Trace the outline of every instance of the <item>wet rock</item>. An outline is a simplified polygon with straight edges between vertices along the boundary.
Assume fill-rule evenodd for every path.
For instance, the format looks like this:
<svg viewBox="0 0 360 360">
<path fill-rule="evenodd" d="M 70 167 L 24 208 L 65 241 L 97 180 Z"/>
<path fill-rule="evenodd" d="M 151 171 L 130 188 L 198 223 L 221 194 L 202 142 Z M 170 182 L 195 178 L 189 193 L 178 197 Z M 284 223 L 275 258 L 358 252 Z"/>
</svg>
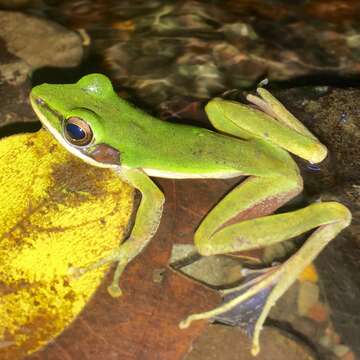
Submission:
<svg viewBox="0 0 360 360">
<path fill-rule="evenodd" d="M 194 343 L 192 351 L 183 360 L 198 360 L 202 359 L 213 360 L 217 359 L 226 360 L 251 360 L 255 358 L 250 354 L 250 343 L 247 337 L 238 329 L 220 325 L 212 325 L 206 330 L 198 340 Z M 294 360 L 311 360 L 316 359 L 315 355 L 307 345 L 298 339 L 288 336 L 280 330 L 273 327 L 265 327 L 262 333 L 260 342 L 261 346 L 261 350 L 255 359 L 262 360 L 274 359 L 281 360 L 291 359 Z"/>
<path fill-rule="evenodd" d="M 238 1 L 228 0 L 223 2 L 183 1 L 172 1 L 122 2 L 111 6 L 104 2 L 65 2 L 62 6 L 53 9 L 53 13 L 65 17 L 78 27 L 85 27 L 92 36 L 94 47 L 102 57 L 109 72 L 119 85 L 133 90 L 140 99 L 154 108 L 161 109 L 161 104 L 170 100 L 181 102 L 189 96 L 190 101 L 212 97 L 230 89 L 254 86 L 261 78 L 268 77 L 271 81 L 286 80 L 302 77 L 319 77 L 327 80 L 332 77 L 355 76 L 360 73 L 360 34 L 357 24 L 359 17 L 359 4 L 356 0 L 305 1 L 295 4 L 285 0 L 275 1 Z"/>
<path fill-rule="evenodd" d="M 0 0 L 0 7 L 6 8 L 8 9 L 12 9 L 21 7 L 31 3 L 31 0 Z"/>
<path fill-rule="evenodd" d="M 317 322 L 324 322 L 329 319 L 329 311 L 327 306 L 325 306 L 325 304 L 319 302 L 314 304 L 310 307 L 309 306 L 308 311 L 306 315 L 311 319 Z"/>
<path fill-rule="evenodd" d="M 301 282 L 299 286 L 299 293 L 297 305 L 299 315 L 302 316 L 306 315 L 311 308 L 318 302 L 320 293 L 319 288 L 316 284 L 311 282 L 305 281 L 306 282 Z"/>
<path fill-rule="evenodd" d="M 198 257 L 194 260 L 194 255 L 196 252 L 196 248 L 191 245 L 175 245 L 172 250 L 172 255 L 170 261 L 173 267 L 178 268 L 185 274 L 199 281 L 212 286 L 224 286 L 235 283 L 243 278 L 242 265 L 238 259 L 227 256 L 218 256 Z"/>
<path fill-rule="evenodd" d="M 19 13 L 7 11 L 0 11 L 0 22 L 1 26 L 0 33 L 0 117 L 2 126 L 16 122 L 23 122 L 34 121 L 35 118 L 28 102 L 28 97 L 31 87 L 29 78 L 33 70 L 40 67 L 47 66 L 69 67 L 78 65 L 82 58 L 83 52 L 81 43 L 83 43 L 79 35 L 49 21 L 31 16 Z"/>
</svg>

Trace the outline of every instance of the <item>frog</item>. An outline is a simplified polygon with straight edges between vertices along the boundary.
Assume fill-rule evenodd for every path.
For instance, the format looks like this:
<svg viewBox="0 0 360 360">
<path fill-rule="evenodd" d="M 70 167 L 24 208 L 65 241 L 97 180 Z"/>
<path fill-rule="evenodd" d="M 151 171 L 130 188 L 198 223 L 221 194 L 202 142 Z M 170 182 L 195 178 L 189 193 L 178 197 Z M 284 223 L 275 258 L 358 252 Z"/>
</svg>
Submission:
<svg viewBox="0 0 360 360">
<path fill-rule="evenodd" d="M 269 290 L 266 300 L 253 328 L 252 337 L 252 354 L 256 355 L 260 351 L 259 335 L 271 308 L 319 254 L 325 246 L 351 223 L 351 213 L 347 207 L 335 201 L 313 203 L 301 209 L 273 214 L 273 210 L 282 206 L 303 191 L 303 181 L 299 169 L 291 153 L 313 164 L 319 163 L 327 157 L 328 149 L 285 106 L 263 87 L 257 88 L 257 95 L 248 94 L 246 104 L 217 97 L 209 100 L 205 106 L 205 111 L 213 129 L 162 120 L 143 111 L 117 94 L 109 78 L 99 72 L 83 76 L 74 84 L 41 84 L 32 88 L 30 95 L 30 101 L 34 111 L 44 126 L 66 150 L 92 166 L 111 169 L 125 182 L 137 190 L 141 196 L 134 223 L 128 237 L 106 256 L 86 267 L 74 268 L 79 276 L 90 270 L 115 262 L 116 266 L 108 292 L 115 297 L 121 296 L 120 278 L 128 263 L 141 253 L 158 230 L 166 197 L 150 177 L 158 177 L 174 179 L 227 179 L 242 176 L 246 177 L 217 203 L 204 218 L 194 233 L 194 245 L 201 256 L 228 254 L 270 246 L 298 236 L 310 230 L 314 230 L 299 249 L 283 263 L 272 266 L 244 288 L 238 285 L 223 291 L 234 296 L 210 311 L 190 315 L 178 324 L 181 329 L 187 328 L 193 321 L 206 319 L 210 321 L 261 294 L 265 289 Z M 237 221 L 236 216 L 258 206 L 262 208 L 263 214 L 258 217 Z"/>
</svg>

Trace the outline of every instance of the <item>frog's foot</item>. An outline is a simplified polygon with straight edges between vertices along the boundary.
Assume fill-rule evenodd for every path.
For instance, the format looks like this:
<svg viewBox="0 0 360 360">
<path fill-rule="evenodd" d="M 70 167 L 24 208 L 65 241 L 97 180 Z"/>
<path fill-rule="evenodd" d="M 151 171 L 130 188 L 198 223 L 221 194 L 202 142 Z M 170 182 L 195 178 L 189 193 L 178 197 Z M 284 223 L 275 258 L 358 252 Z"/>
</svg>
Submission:
<svg viewBox="0 0 360 360">
<path fill-rule="evenodd" d="M 110 296 L 114 297 L 114 298 L 122 296 L 122 291 L 118 283 L 116 284 L 113 283 L 107 287 L 107 290 Z"/>
<path fill-rule="evenodd" d="M 128 262 L 128 261 L 121 256 L 121 254 L 119 254 L 117 259 L 118 263 L 114 274 L 112 282 L 108 287 L 107 289 L 109 294 L 113 297 L 118 297 L 122 296 L 122 291 L 119 285 L 120 278 Z"/>
<path fill-rule="evenodd" d="M 119 286 L 119 282 L 121 275 L 129 261 L 124 255 L 120 248 L 116 248 L 109 255 L 91 264 L 86 267 L 69 267 L 69 274 L 71 278 L 76 279 L 80 278 L 83 275 L 88 272 L 99 268 L 113 262 L 117 262 L 118 263 L 116 268 L 112 282 L 107 289 L 109 294 L 113 297 L 120 297 L 122 294 L 121 288 Z"/>
<path fill-rule="evenodd" d="M 258 354 L 259 348 L 256 340 L 262 327 L 263 318 L 267 316 L 266 304 L 273 289 L 277 283 L 282 272 L 281 266 L 275 266 L 270 268 L 261 270 L 248 270 L 245 275 L 243 283 L 240 286 L 220 291 L 223 301 L 219 307 L 204 313 L 192 314 L 179 323 L 179 327 L 182 329 L 189 327 L 192 322 L 196 320 L 210 319 L 213 321 L 217 321 L 244 329 L 248 336 L 254 340 L 252 350 L 253 355 Z"/>
</svg>

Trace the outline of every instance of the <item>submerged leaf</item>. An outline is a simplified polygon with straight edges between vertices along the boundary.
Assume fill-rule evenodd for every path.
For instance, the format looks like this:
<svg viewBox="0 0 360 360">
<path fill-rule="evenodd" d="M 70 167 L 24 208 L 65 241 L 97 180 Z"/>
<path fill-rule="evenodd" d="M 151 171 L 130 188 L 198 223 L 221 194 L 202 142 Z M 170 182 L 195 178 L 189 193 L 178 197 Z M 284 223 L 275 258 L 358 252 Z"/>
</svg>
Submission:
<svg viewBox="0 0 360 360">
<path fill-rule="evenodd" d="M 0 141 L 0 164 L 1 168 L 0 183 L 0 229 L 1 233 L 0 256 L 0 359 L 19 359 L 38 349 L 59 334 L 81 311 L 100 283 L 108 266 L 88 272 L 76 280 L 69 275 L 69 267 L 83 267 L 103 257 L 112 249 L 118 246 L 124 237 L 132 210 L 133 198 L 133 190 L 125 184 L 110 170 L 99 169 L 89 166 L 71 155 L 59 145 L 55 141 L 51 135 L 44 131 L 38 133 L 13 136 Z"/>
</svg>

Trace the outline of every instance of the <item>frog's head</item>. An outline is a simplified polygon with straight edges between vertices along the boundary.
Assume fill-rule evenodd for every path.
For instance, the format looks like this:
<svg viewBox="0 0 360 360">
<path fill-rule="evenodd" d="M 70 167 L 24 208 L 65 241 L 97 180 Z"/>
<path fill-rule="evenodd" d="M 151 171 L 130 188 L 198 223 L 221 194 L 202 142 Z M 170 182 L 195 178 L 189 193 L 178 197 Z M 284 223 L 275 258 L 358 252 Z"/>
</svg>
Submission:
<svg viewBox="0 0 360 360">
<path fill-rule="evenodd" d="M 42 123 L 65 148 L 72 153 L 90 164 L 101 167 L 109 167 L 114 168 L 120 165 L 120 155 L 118 151 L 109 145 L 106 124 L 104 120 L 104 110 L 111 105 L 117 96 L 113 89 L 111 82 L 107 77 L 101 74 L 91 74 L 81 78 L 76 84 L 43 84 L 33 88 L 30 95 L 30 99 L 32 107 Z"/>
</svg>

